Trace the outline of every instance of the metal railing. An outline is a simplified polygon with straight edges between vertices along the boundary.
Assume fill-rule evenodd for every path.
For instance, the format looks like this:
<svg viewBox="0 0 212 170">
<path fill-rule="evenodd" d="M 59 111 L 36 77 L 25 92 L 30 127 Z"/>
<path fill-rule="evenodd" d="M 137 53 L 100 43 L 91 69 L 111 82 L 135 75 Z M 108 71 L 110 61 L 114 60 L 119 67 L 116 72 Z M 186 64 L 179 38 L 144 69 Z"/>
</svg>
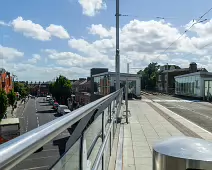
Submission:
<svg viewBox="0 0 212 170">
<path fill-rule="evenodd" d="M 119 117 L 121 106 L 123 90 L 122 89 L 115 92 L 74 111 L 70 114 L 65 115 L 54 120 L 20 136 L 4 144 L 0 145 L 0 169 L 10 169 L 14 167 L 32 154 L 40 148 L 52 140 L 65 130 L 72 127 L 72 131 L 68 140 L 65 147 L 65 151 L 61 157 L 48 169 L 59 169 L 65 166 L 69 166 L 68 161 L 70 158 L 71 152 L 74 153 L 72 148 L 76 148 L 79 154 L 79 159 L 77 163 L 78 164 L 75 169 L 83 170 L 88 168 L 89 158 L 94 161 L 90 161 L 93 170 L 97 170 L 101 163 L 101 169 L 105 170 L 109 161 L 106 162 L 105 157 L 106 156 L 109 148 L 109 155 L 111 155 L 112 145 L 116 130 L 117 124 L 117 118 Z M 86 143 L 86 139 L 89 133 L 93 134 L 95 134 L 95 137 L 91 137 L 91 140 L 87 139 L 87 145 Z M 100 145 L 97 155 L 95 155 L 94 148 Z M 98 138 L 101 138 L 101 141 L 99 142 Z M 109 147 L 106 147 L 108 143 L 109 143 Z M 97 130 L 94 133 L 93 129 Z M 101 122 L 101 126 L 99 127 L 100 122 Z M 89 146 L 88 143 L 92 143 Z"/>
</svg>

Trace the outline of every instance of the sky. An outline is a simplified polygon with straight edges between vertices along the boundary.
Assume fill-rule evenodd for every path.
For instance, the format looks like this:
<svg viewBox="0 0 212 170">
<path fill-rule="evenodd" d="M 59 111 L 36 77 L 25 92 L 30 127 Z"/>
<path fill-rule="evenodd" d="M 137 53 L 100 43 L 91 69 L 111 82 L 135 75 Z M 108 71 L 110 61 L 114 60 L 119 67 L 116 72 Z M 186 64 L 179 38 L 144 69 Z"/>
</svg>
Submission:
<svg viewBox="0 0 212 170">
<path fill-rule="evenodd" d="M 53 79 L 60 74 L 72 79 L 90 76 L 90 68 L 101 67 L 109 68 L 110 72 L 115 70 L 115 12 L 116 4 L 115 0 L 27 0 L 18 1 L 12 0 L 0 0 L 0 68 L 4 68 L 8 71 L 16 75 L 18 80 L 31 81 L 48 81 Z M 205 0 L 197 1 L 188 1 L 150 0 L 146 1 L 136 0 L 120 0 L 120 14 L 125 16 L 120 16 L 120 61 L 121 72 L 126 72 L 127 68 L 127 63 L 130 63 L 130 72 L 135 73 L 141 69 L 145 68 L 150 62 L 156 62 L 161 65 L 168 63 L 178 65 L 183 68 L 188 67 L 190 62 L 196 62 L 199 67 L 203 67 L 212 72 L 212 10 L 207 12 L 212 6 L 212 1 Z M 205 13 L 204 17 L 200 18 Z"/>
</svg>

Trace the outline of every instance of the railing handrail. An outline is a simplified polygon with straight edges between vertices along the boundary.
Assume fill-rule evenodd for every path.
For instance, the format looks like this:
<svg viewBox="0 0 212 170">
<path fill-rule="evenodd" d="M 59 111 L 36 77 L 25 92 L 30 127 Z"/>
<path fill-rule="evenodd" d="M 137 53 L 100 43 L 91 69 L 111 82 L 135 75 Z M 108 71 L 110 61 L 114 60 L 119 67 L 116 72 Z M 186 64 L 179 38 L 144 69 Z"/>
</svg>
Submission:
<svg viewBox="0 0 212 170">
<path fill-rule="evenodd" d="M 120 90 L 99 99 L 76 110 L 71 113 L 58 118 L 33 130 L 26 133 L 8 142 L 1 145 L 0 146 L 0 169 L 10 169 L 32 154 L 44 145 L 53 139 L 65 130 L 71 126 L 82 118 L 88 114 L 93 110 L 98 109 L 98 105 L 104 101 L 107 101 L 107 99 L 112 98 L 116 98 L 121 90 Z"/>
</svg>

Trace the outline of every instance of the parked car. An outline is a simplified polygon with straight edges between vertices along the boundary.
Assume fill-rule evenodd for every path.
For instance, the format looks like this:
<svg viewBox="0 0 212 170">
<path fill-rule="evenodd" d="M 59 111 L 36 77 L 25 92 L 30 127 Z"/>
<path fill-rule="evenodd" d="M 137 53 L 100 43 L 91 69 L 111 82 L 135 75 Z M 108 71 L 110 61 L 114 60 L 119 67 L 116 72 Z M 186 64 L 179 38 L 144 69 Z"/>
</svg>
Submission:
<svg viewBox="0 0 212 170">
<path fill-rule="evenodd" d="M 57 110 L 59 105 L 57 102 L 54 102 L 53 107 L 54 110 Z"/>
<path fill-rule="evenodd" d="M 58 114 L 62 114 L 63 111 L 64 113 L 64 109 L 68 109 L 68 106 L 64 105 L 59 105 L 57 111 Z"/>
<path fill-rule="evenodd" d="M 68 109 L 65 109 L 61 111 L 61 113 L 62 115 L 67 114 L 72 112 Z"/>
<path fill-rule="evenodd" d="M 50 101 L 48 100 L 52 97 L 49 95 L 46 96 L 46 101 Z"/>
</svg>

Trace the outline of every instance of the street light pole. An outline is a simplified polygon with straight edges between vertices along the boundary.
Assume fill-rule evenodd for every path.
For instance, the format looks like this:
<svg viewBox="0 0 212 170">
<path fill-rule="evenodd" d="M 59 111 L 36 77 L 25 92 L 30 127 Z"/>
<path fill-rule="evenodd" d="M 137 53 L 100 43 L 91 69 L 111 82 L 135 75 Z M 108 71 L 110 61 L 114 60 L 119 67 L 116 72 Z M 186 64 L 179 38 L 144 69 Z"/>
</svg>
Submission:
<svg viewBox="0 0 212 170">
<path fill-rule="evenodd" d="M 115 14 L 116 18 L 116 57 L 115 55 L 116 61 L 115 65 L 116 69 L 116 90 L 119 90 L 120 88 L 120 58 L 119 43 L 119 15 L 120 17 L 119 10 L 119 0 L 116 0 L 116 16 Z"/>
</svg>

